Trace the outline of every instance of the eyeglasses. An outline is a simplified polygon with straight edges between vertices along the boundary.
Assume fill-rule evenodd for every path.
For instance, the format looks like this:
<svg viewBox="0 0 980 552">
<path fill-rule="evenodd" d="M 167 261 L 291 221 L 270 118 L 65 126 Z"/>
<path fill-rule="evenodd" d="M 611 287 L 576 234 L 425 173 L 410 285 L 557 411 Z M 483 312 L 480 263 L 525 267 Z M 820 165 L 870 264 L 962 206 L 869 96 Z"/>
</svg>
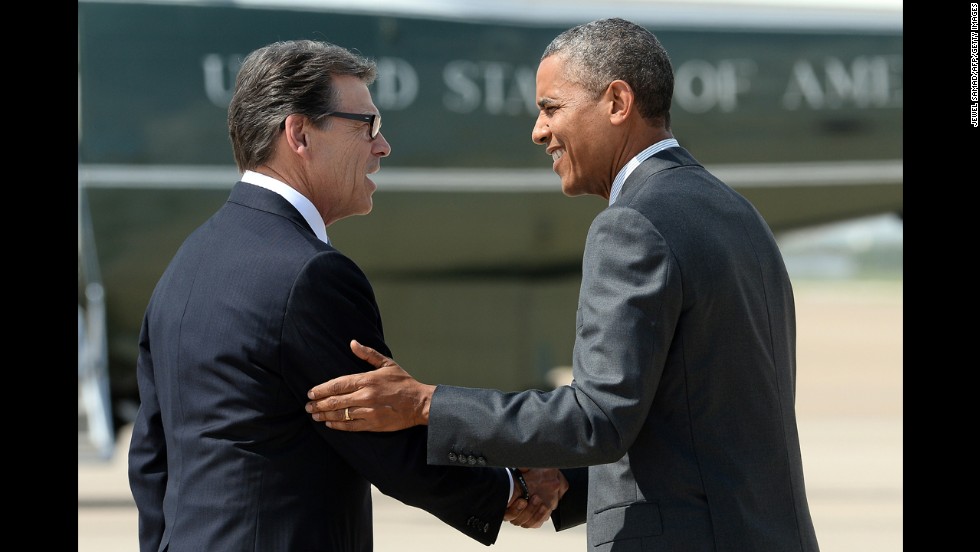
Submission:
<svg viewBox="0 0 980 552">
<path fill-rule="evenodd" d="M 365 114 L 360 114 L 340 112 L 328 112 L 319 117 L 329 117 L 331 116 L 368 123 L 370 126 L 370 139 L 373 140 L 378 136 L 381 126 L 381 119 L 380 115 L 374 114 L 367 115 Z"/>
</svg>

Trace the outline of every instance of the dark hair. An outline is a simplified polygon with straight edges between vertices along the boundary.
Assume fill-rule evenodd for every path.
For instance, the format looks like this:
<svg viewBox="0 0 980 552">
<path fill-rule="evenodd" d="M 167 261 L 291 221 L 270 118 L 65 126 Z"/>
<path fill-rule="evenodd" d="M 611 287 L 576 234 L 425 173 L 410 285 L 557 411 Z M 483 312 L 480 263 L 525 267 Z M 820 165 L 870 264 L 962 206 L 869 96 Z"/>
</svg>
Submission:
<svg viewBox="0 0 980 552">
<path fill-rule="evenodd" d="M 289 114 L 298 113 L 313 119 L 334 109 L 336 100 L 332 82 L 333 76 L 344 75 L 357 77 L 369 85 L 375 81 L 377 71 L 375 62 L 339 46 L 327 42 L 306 40 L 276 42 L 255 50 L 245 58 L 237 75 L 234 94 L 228 108 L 228 128 L 237 167 L 241 171 L 257 168 L 271 157 L 276 137 L 282 123 Z"/>
<path fill-rule="evenodd" d="M 668 54 L 655 35 L 645 28 L 629 21 L 619 18 L 610 18 L 583 24 L 564 31 L 547 46 L 541 59 L 554 55 L 560 56 L 564 62 L 570 78 L 582 85 L 597 98 L 602 94 L 613 80 L 623 80 L 633 88 L 640 114 L 647 120 L 663 116 L 666 128 L 670 128 L 670 111 L 674 82 L 673 70 Z"/>
</svg>

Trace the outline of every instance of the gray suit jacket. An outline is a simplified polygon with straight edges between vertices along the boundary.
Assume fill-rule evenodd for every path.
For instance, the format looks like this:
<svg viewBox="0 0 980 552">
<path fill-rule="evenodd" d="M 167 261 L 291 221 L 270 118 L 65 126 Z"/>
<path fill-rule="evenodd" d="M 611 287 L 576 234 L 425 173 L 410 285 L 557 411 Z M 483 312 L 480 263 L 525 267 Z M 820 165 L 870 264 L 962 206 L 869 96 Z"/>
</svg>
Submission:
<svg viewBox="0 0 980 552">
<path fill-rule="evenodd" d="M 518 393 L 438 386 L 431 403 L 428 448 L 429 463 L 457 464 L 472 457 L 491 465 L 574 468 L 589 465 L 588 472 L 568 470 L 574 486 L 552 518 L 559 530 L 587 519 L 590 551 L 817 551 L 818 547 L 807 503 L 795 411 L 795 309 L 791 284 L 771 230 L 749 202 L 705 170 L 685 149 L 672 147 L 643 162 L 626 181 L 619 199 L 595 218 L 586 241 L 573 356 L 573 384 L 547 392 L 533 390 Z M 579 496 L 587 478 L 587 510 Z"/>
</svg>

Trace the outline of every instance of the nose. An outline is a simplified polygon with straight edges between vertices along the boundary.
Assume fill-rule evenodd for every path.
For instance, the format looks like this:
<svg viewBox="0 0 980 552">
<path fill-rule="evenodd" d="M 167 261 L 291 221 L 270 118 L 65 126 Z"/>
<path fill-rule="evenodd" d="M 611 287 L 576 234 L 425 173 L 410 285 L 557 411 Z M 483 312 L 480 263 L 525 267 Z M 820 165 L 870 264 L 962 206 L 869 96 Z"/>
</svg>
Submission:
<svg viewBox="0 0 980 552">
<path fill-rule="evenodd" d="M 383 134 L 384 133 L 379 132 L 376 138 L 373 142 L 373 153 L 381 157 L 386 157 L 390 155 L 391 151 L 391 146 L 389 142 L 388 143 Z"/>
<path fill-rule="evenodd" d="M 540 113 L 532 130 L 532 141 L 537 144 L 544 145 L 548 142 L 550 135 L 550 129 L 546 123 L 542 121 L 543 117 Z"/>
</svg>

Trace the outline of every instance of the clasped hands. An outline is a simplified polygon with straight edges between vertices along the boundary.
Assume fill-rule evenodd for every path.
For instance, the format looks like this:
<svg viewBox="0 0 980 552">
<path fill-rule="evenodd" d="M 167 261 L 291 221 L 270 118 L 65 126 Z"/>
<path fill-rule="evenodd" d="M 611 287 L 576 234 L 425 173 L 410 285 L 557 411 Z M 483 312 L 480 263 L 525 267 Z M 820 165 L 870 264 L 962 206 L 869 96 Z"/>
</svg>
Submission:
<svg viewBox="0 0 980 552">
<path fill-rule="evenodd" d="M 318 385 L 309 391 L 306 409 L 314 419 L 333 429 L 345 431 L 394 431 L 418 425 L 428 425 L 429 406 L 436 386 L 423 384 L 413 378 L 395 362 L 372 348 L 364 346 L 354 339 L 349 345 L 355 355 L 375 367 L 373 371 L 343 376 Z M 527 528 L 539 528 L 547 520 L 568 488 L 568 482 L 558 469 L 550 468 L 521 469 L 530 494 L 529 500 L 523 499 L 521 487 L 516 482 L 503 519 L 516 526 Z"/>
<path fill-rule="evenodd" d="M 564 476 L 558 469 L 550 468 L 519 468 L 528 486 L 530 498 L 526 501 L 522 496 L 522 492 L 516 481 L 514 492 L 502 519 L 516 526 L 527 528 L 539 528 L 549 519 L 552 511 L 556 509 L 561 498 L 568 489 L 568 483 Z"/>
</svg>

